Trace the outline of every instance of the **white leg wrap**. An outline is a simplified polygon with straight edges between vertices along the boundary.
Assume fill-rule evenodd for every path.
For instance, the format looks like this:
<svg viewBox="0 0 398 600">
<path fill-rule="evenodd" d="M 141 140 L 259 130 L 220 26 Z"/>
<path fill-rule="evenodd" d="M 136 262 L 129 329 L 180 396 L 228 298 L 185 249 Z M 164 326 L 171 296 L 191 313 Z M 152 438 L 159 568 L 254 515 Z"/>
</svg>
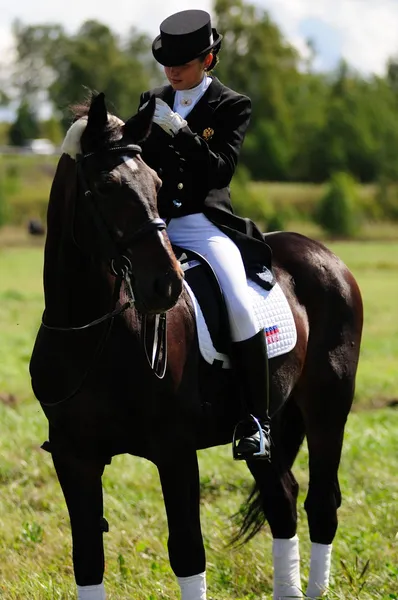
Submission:
<svg viewBox="0 0 398 600">
<path fill-rule="evenodd" d="M 96 585 L 85 586 L 81 586 L 77 585 L 77 596 L 78 600 L 106 600 L 106 596 L 104 584 L 103 583 Z"/>
<path fill-rule="evenodd" d="M 319 598 L 328 588 L 330 572 L 331 562 L 332 544 L 327 545 L 316 543 L 312 543 L 311 548 L 311 556 L 309 580 L 306 595 L 307 593 L 308 598 L 313 599 Z"/>
<path fill-rule="evenodd" d="M 206 572 L 204 572 L 199 574 L 188 577 L 178 577 L 178 582 L 180 586 L 181 592 L 181 600 L 206 600 Z"/>
<path fill-rule="evenodd" d="M 290 539 L 273 539 L 273 546 L 274 583 L 273 600 L 283 600 L 289 598 L 303 598 L 301 585 L 300 572 L 299 540 L 297 535 Z"/>
</svg>

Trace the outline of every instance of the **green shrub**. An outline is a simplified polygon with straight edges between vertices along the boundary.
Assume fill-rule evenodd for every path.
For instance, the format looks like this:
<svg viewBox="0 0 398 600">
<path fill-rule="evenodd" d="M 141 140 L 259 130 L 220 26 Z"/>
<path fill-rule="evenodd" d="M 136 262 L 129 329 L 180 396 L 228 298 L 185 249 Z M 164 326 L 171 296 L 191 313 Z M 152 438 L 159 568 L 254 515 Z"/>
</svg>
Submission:
<svg viewBox="0 0 398 600">
<path fill-rule="evenodd" d="M 271 215 L 273 211 L 263 192 L 260 194 L 253 190 L 251 185 L 249 171 L 243 166 L 239 166 L 231 183 L 231 195 L 233 207 L 236 213 L 240 216 L 249 218 L 253 220 L 261 226 L 266 222 Z"/>
<path fill-rule="evenodd" d="M 5 191 L 8 196 L 16 194 L 21 188 L 20 170 L 17 164 L 13 163 L 15 164 L 10 164 L 5 166 L 4 173 L 4 179 L 3 179 Z"/>
<path fill-rule="evenodd" d="M 268 232 L 281 231 L 285 229 L 286 221 L 286 215 L 285 215 L 281 212 L 274 212 L 269 218 L 267 221 L 266 226 L 266 230 L 267 234 Z"/>
<path fill-rule="evenodd" d="M 333 175 L 325 195 L 321 199 L 317 207 L 316 214 L 316 220 L 326 232 L 333 236 L 344 237 L 348 237 L 353 236 L 357 233 L 359 225 L 359 217 L 358 198 L 356 182 L 350 174 L 343 172 L 338 172 Z"/>
<path fill-rule="evenodd" d="M 17 110 L 17 114 L 15 122 L 11 126 L 8 133 L 9 135 L 9 144 L 15 146 L 23 146 L 27 140 L 37 138 L 40 132 L 40 128 L 37 116 L 34 111 L 26 100 L 23 100 Z"/>
<path fill-rule="evenodd" d="M 382 217 L 387 220 L 398 221 L 398 185 L 393 183 L 386 179 L 381 179 L 378 188 L 376 196 L 377 205 Z"/>
<path fill-rule="evenodd" d="M 4 226 L 8 222 L 10 213 L 10 208 L 8 203 L 7 198 L 6 192 L 3 180 L 0 178 L 0 227 Z"/>
</svg>

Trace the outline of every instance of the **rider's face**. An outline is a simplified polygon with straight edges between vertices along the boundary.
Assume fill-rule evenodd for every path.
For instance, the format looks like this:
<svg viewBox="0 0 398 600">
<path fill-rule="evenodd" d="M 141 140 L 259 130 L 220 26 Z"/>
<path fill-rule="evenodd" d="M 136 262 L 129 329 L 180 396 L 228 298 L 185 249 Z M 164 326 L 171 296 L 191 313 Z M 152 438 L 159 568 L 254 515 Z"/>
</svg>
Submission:
<svg viewBox="0 0 398 600">
<path fill-rule="evenodd" d="M 195 59 L 185 64 L 179 66 L 167 67 L 164 68 L 166 76 L 174 90 L 184 90 L 192 88 L 199 84 L 203 78 L 205 70 L 205 67 L 209 61 L 207 56 L 205 62 Z"/>
</svg>

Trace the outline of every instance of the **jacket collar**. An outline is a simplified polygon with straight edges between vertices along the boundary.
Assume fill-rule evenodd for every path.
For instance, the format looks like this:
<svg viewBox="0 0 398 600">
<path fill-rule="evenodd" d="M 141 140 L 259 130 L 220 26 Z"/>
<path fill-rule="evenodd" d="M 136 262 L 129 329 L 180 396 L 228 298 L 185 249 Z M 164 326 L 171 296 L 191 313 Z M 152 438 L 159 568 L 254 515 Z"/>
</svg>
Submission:
<svg viewBox="0 0 398 600">
<path fill-rule="evenodd" d="M 212 115 L 220 99 L 223 87 L 222 83 L 216 78 L 214 76 L 212 82 L 206 91 L 187 116 L 186 119 L 191 130 L 198 133 L 204 128 L 206 128 L 210 126 Z"/>
<path fill-rule="evenodd" d="M 222 92 L 224 86 L 222 84 L 216 77 L 212 77 L 212 82 L 202 97 L 197 104 L 201 103 L 201 100 L 205 98 L 210 105 L 219 102 Z"/>
<path fill-rule="evenodd" d="M 196 108 L 202 106 L 206 102 L 210 105 L 217 103 L 220 99 L 223 88 L 222 83 L 216 77 L 212 77 L 212 82 L 206 91 L 188 115 L 187 118 L 188 122 L 190 120 L 190 116 L 194 113 Z M 173 90 L 172 86 L 169 85 L 164 87 L 159 95 L 171 108 L 173 108 L 175 95 L 175 91 Z"/>
<path fill-rule="evenodd" d="M 170 85 L 163 87 L 159 95 L 159 97 L 167 103 L 172 110 L 173 108 L 175 95 L 175 91 L 173 89 L 171 85 Z"/>
</svg>

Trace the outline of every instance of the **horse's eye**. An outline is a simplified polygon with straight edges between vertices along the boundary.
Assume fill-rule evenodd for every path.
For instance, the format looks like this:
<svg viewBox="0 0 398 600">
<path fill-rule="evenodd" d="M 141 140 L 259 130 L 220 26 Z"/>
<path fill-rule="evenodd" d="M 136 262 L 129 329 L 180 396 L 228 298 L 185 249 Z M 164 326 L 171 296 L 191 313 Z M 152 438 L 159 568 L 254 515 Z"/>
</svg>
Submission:
<svg viewBox="0 0 398 600">
<path fill-rule="evenodd" d="M 109 194 L 112 189 L 112 186 L 115 186 L 117 182 L 113 176 L 108 172 L 104 172 L 100 174 L 100 178 L 94 183 L 96 191 L 100 194 L 103 195 Z"/>
</svg>

